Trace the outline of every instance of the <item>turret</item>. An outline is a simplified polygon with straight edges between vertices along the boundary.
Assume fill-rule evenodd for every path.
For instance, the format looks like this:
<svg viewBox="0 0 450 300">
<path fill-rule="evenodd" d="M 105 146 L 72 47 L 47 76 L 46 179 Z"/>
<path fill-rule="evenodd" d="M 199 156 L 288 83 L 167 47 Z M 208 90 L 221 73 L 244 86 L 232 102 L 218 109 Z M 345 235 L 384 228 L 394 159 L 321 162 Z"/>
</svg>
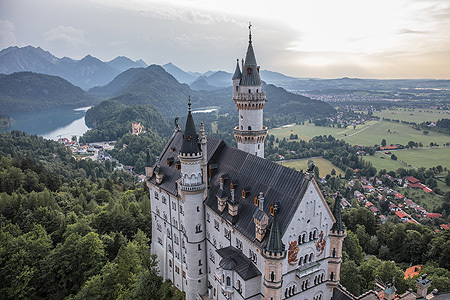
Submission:
<svg viewBox="0 0 450 300">
<path fill-rule="evenodd" d="M 203 295 L 207 293 L 207 282 L 205 233 L 206 233 L 203 201 L 206 190 L 206 183 L 203 175 L 206 171 L 204 163 L 202 148 L 206 149 L 206 138 L 204 141 L 204 147 L 198 136 L 195 127 L 191 110 L 191 103 L 189 98 L 189 107 L 184 134 L 179 156 L 181 167 L 181 177 L 179 185 L 180 196 L 185 208 L 183 220 L 185 229 L 184 236 L 186 248 L 189 258 L 186 262 L 186 300 L 192 300 L 197 299 L 197 295 Z M 200 143 L 203 147 L 198 147 Z"/>
<path fill-rule="evenodd" d="M 330 255 L 328 265 L 328 281 L 327 285 L 332 289 L 339 283 L 340 277 L 340 268 L 342 261 L 342 250 L 343 242 L 347 234 L 344 226 L 342 222 L 341 213 L 341 200 L 342 196 L 337 192 L 335 195 L 335 202 L 333 210 L 333 215 L 335 219 L 335 222 L 332 227 L 329 235 L 330 245 Z"/>
<path fill-rule="evenodd" d="M 282 242 L 282 238 L 277 218 L 277 214 L 279 209 L 279 204 L 277 203 L 273 205 L 273 210 L 274 214 L 266 247 L 262 252 L 262 255 L 265 261 L 264 284 L 264 295 L 265 299 L 281 300 L 282 296 L 281 292 L 282 280 L 282 271 L 283 261 L 286 257 L 287 252 Z"/>
<path fill-rule="evenodd" d="M 267 127 L 263 126 L 263 110 L 266 100 L 266 94 L 262 90 L 262 83 L 259 72 L 259 67 L 257 64 L 252 44 L 251 25 L 249 25 L 249 43 L 244 63 L 241 71 L 239 67 L 239 63 L 237 63 L 235 72 L 233 76 L 233 99 L 239 112 L 239 126 L 234 128 L 234 135 L 239 149 L 264 158 L 264 142 L 267 135 Z"/>
<path fill-rule="evenodd" d="M 145 174 L 147 178 L 151 178 L 153 175 L 153 163 L 150 154 L 150 149 L 147 149 L 147 154 L 145 166 Z"/>
</svg>

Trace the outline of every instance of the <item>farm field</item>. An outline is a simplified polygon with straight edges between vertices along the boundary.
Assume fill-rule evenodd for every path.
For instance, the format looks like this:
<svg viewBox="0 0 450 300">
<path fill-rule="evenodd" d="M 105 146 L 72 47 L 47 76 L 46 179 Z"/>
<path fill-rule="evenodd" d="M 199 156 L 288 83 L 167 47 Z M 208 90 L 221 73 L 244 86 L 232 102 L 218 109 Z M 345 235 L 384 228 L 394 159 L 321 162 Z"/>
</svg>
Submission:
<svg viewBox="0 0 450 300">
<path fill-rule="evenodd" d="M 363 125 L 357 125 L 355 130 L 351 125 L 347 128 L 327 127 L 322 127 L 309 123 L 305 123 L 305 125 L 297 125 L 280 127 L 269 130 L 269 133 L 280 139 L 284 138 L 289 139 L 290 134 L 297 134 L 300 139 L 308 140 L 315 136 L 322 135 L 331 135 L 338 139 L 343 139 L 350 144 L 357 145 L 372 146 L 376 144 L 380 144 L 382 139 L 386 139 L 387 144 L 400 144 L 405 145 L 410 141 L 421 142 L 424 146 L 428 146 L 432 142 L 441 145 L 450 142 L 450 136 L 435 132 L 430 131 L 428 135 L 424 135 L 422 131 L 415 130 L 408 125 L 394 122 L 382 121 L 370 121 Z"/>
<path fill-rule="evenodd" d="M 334 165 L 329 161 L 326 159 L 322 157 L 312 157 L 314 158 L 297 159 L 293 160 L 281 161 L 277 161 L 277 163 L 281 164 L 284 166 L 288 167 L 293 168 L 298 171 L 307 169 L 308 163 L 309 160 L 313 160 L 315 164 L 318 167 L 319 171 L 319 175 L 324 178 L 327 174 L 331 174 L 332 169 L 336 169 L 336 176 L 339 176 L 339 174 L 345 175 L 345 173 L 339 168 Z"/>
<path fill-rule="evenodd" d="M 366 155 L 363 159 L 372 163 L 373 166 L 378 170 L 385 169 L 388 171 L 392 170 L 394 171 L 400 168 L 416 168 L 423 167 L 428 168 L 440 165 L 450 169 L 450 150 L 449 146 L 444 148 L 431 148 L 409 149 L 391 151 L 391 153 L 396 155 L 398 159 L 397 161 L 391 159 L 389 155 L 385 155 L 384 152 L 376 152 L 374 156 Z M 385 157 L 385 159 L 381 159 L 380 157 Z"/>
<path fill-rule="evenodd" d="M 443 118 L 449 118 L 450 116 L 447 112 L 442 110 L 428 109 L 414 109 L 397 108 L 393 109 L 382 110 L 381 112 L 374 112 L 374 116 L 378 116 L 381 118 L 386 118 L 400 120 L 404 121 L 411 122 L 421 123 L 427 121 L 436 121 Z"/>
<path fill-rule="evenodd" d="M 403 150 L 391 151 L 397 156 L 399 160 L 402 160 L 411 165 L 415 167 L 422 167 L 429 168 L 435 166 L 441 165 L 442 167 L 446 167 L 450 170 L 450 150 L 449 146 L 444 148 L 431 148 L 427 149 L 425 148 L 414 150 Z"/>
<path fill-rule="evenodd" d="M 364 160 L 370 162 L 378 171 L 382 169 L 386 169 L 388 171 L 394 171 L 398 169 L 399 168 L 403 168 L 407 169 L 412 167 L 408 167 L 406 163 L 403 163 L 397 160 L 397 161 L 391 159 L 389 154 L 388 156 L 382 152 L 374 152 L 376 153 L 372 156 L 368 155 L 364 156 L 363 157 Z M 386 158 L 384 159 L 380 158 L 382 157 Z"/>
</svg>

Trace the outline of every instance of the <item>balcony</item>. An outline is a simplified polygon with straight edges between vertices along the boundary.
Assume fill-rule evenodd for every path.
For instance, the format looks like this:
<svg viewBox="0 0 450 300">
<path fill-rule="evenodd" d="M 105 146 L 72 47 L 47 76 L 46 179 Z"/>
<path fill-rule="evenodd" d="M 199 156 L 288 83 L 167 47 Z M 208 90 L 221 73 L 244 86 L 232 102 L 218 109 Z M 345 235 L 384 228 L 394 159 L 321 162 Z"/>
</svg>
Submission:
<svg viewBox="0 0 450 300">
<path fill-rule="evenodd" d="M 238 135 L 247 136 L 257 136 L 265 134 L 267 134 L 267 127 L 265 126 L 264 125 L 262 130 L 255 131 L 241 130 L 240 131 L 238 126 L 237 125 L 234 129 L 234 134 Z"/>
<path fill-rule="evenodd" d="M 266 100 L 266 93 L 264 92 L 260 92 L 258 93 L 235 93 L 233 96 L 233 100 L 238 101 L 261 101 Z"/>
<path fill-rule="evenodd" d="M 317 262 L 313 262 L 302 265 L 297 270 L 296 276 L 299 278 L 303 278 L 301 277 L 307 276 L 316 272 L 320 270 L 320 264 Z"/>
<path fill-rule="evenodd" d="M 190 192 L 203 190 L 205 187 L 205 183 L 201 183 L 203 184 L 188 186 L 189 185 L 184 185 L 180 184 L 180 188 L 181 190 Z"/>
</svg>

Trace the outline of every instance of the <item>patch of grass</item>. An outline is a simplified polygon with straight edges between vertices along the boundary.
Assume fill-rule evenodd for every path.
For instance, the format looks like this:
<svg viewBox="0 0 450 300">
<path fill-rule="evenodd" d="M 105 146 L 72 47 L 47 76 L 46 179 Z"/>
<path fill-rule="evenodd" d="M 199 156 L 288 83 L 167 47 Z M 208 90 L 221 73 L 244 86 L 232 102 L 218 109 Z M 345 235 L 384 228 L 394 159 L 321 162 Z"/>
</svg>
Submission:
<svg viewBox="0 0 450 300">
<path fill-rule="evenodd" d="M 371 121 L 361 125 L 357 125 L 355 129 L 351 126 L 345 128 L 315 126 L 314 124 L 305 122 L 305 125 L 295 125 L 288 127 L 280 127 L 269 130 L 269 134 L 273 134 L 277 138 L 281 139 L 286 138 L 288 141 L 291 134 L 297 134 L 300 139 L 309 141 L 312 137 L 320 135 L 331 135 L 338 139 L 342 139 L 351 144 L 358 145 L 372 146 L 376 144 L 380 144 L 382 139 L 386 139 L 387 144 L 398 144 L 407 145 L 408 141 L 421 142 L 424 146 L 428 146 L 432 142 L 442 145 L 450 141 L 450 136 L 436 132 L 430 131 L 428 135 L 424 135 L 422 131 L 414 129 L 409 125 L 394 122 L 382 121 Z"/>
<path fill-rule="evenodd" d="M 398 169 L 399 168 L 404 168 L 406 169 L 411 168 L 405 163 L 391 159 L 390 155 L 383 154 L 385 153 L 383 152 L 376 152 L 373 156 L 367 155 L 363 157 L 363 159 L 372 163 L 372 164 L 378 171 L 382 169 L 386 169 L 388 171 L 394 171 Z"/>
<path fill-rule="evenodd" d="M 319 175 L 324 178 L 327 174 L 331 174 L 332 169 L 335 169 L 336 173 L 336 176 L 339 176 L 339 174 L 345 175 L 345 174 L 342 170 L 331 163 L 331 162 L 324 158 L 320 157 L 314 157 L 312 158 L 299 159 L 284 161 L 280 161 L 276 162 L 279 163 L 287 167 L 293 168 L 298 171 L 307 169 L 308 163 L 309 160 L 313 160 L 315 164 L 319 169 Z"/>
<path fill-rule="evenodd" d="M 442 167 L 446 167 L 450 169 L 450 150 L 449 146 L 444 148 L 431 148 L 411 149 L 407 149 L 394 151 L 390 151 L 398 157 L 398 159 L 404 161 L 409 164 L 415 167 L 422 167 L 429 168 L 441 165 Z"/>
<path fill-rule="evenodd" d="M 442 204 L 443 202 L 443 197 L 438 195 L 434 193 L 428 193 L 422 190 L 406 188 L 401 190 L 401 193 L 408 198 L 412 200 L 423 207 L 429 212 L 434 212 L 436 208 Z"/>
<path fill-rule="evenodd" d="M 375 112 L 374 115 L 382 118 L 386 118 L 400 120 L 409 122 L 413 122 L 420 123 L 428 121 L 436 121 L 443 118 L 448 118 L 447 112 L 442 110 L 426 109 L 415 109 L 397 108 L 392 109 L 384 110 L 380 112 Z"/>
</svg>

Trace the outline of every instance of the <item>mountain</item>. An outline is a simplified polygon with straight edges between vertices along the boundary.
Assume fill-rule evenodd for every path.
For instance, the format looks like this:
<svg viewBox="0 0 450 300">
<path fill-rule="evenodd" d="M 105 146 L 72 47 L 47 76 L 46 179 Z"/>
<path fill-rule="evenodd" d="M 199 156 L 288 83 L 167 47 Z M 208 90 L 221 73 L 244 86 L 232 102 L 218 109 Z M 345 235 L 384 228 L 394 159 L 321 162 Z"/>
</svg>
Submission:
<svg viewBox="0 0 450 300">
<path fill-rule="evenodd" d="M 181 83 L 186 83 L 188 84 L 192 82 L 196 79 L 196 76 L 192 75 L 187 72 L 184 71 L 176 66 L 170 62 L 162 66 L 163 69 L 170 74 L 175 78 Z"/>
<path fill-rule="evenodd" d="M 198 91 L 204 90 L 205 91 L 210 91 L 220 89 L 219 87 L 209 85 L 208 80 L 207 82 L 207 77 L 203 76 L 199 76 L 195 81 L 190 84 L 190 88 L 193 90 Z"/>
<path fill-rule="evenodd" d="M 208 76 L 204 75 L 198 77 L 195 81 L 190 84 L 191 89 L 199 91 L 202 90 L 210 91 L 220 89 L 226 87 L 232 86 L 232 74 L 224 71 L 220 71 L 214 72 L 209 71 L 206 73 L 210 72 Z"/>
<path fill-rule="evenodd" d="M 80 60 L 75 60 L 67 57 L 59 58 L 44 50 L 39 47 L 27 46 L 22 48 L 13 46 L 0 51 L 0 73 L 9 74 L 16 72 L 30 71 L 31 72 L 59 76 L 80 87 L 86 90 L 95 86 L 102 86 L 108 83 L 124 70 L 130 67 L 144 67 L 147 65 L 141 60 L 134 62 L 130 59 L 125 57 L 119 57 L 107 63 L 89 55 Z"/>
<path fill-rule="evenodd" d="M 170 74 L 164 70 L 161 66 L 155 65 L 151 65 L 146 68 L 130 69 L 122 73 L 107 85 L 102 87 L 96 87 L 89 90 L 89 94 L 104 98 L 116 98 L 119 102 L 131 105 L 140 104 L 138 105 L 151 104 L 154 106 L 165 116 L 174 116 L 180 113 L 181 109 L 186 106 L 189 94 L 191 96 L 192 102 L 198 105 L 206 100 L 198 93 L 191 90 L 187 84 L 181 84 Z"/>
<path fill-rule="evenodd" d="M 140 60 L 134 61 L 127 57 L 123 56 L 119 56 L 114 59 L 106 63 L 108 64 L 108 65 L 121 71 L 122 72 L 132 68 L 136 68 L 147 67 L 147 64 L 142 60 Z"/>
<path fill-rule="evenodd" d="M 260 71 L 261 79 L 268 83 L 276 84 L 286 82 L 290 82 L 294 80 L 297 80 L 297 78 L 284 75 L 284 74 L 272 71 L 266 70 L 262 70 Z"/>
<path fill-rule="evenodd" d="M 11 113 L 24 111 L 43 110 L 50 108 L 65 107 L 71 107 L 75 108 L 79 107 L 92 105 L 97 103 L 96 99 L 88 94 L 80 88 L 59 77 L 29 72 L 19 72 L 8 75 L 0 74 L 0 102 L 1 104 L 0 113 Z"/>
</svg>

